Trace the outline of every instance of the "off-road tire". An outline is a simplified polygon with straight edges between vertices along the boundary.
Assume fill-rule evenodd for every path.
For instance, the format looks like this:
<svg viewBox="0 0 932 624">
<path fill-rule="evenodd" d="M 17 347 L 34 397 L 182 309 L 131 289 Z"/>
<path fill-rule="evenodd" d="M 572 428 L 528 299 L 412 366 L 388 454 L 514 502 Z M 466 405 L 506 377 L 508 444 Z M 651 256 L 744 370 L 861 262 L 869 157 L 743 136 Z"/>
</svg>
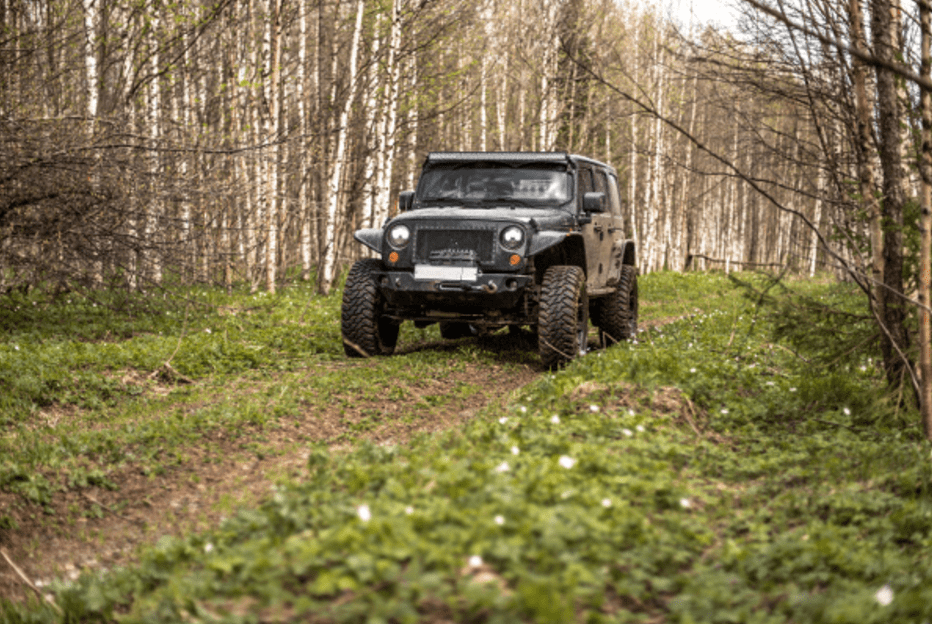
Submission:
<svg viewBox="0 0 932 624">
<path fill-rule="evenodd" d="M 449 340 L 454 340 L 474 335 L 469 323 L 449 321 L 441 321 L 439 324 L 440 333 L 442 338 Z"/>
<path fill-rule="evenodd" d="M 396 346 L 399 332 L 399 323 L 384 316 L 385 301 L 378 289 L 377 276 L 381 269 L 381 262 L 377 259 L 360 259 L 354 263 L 347 277 L 343 295 L 341 313 L 341 327 L 345 354 L 349 357 L 367 357 L 392 354 Z"/>
<path fill-rule="evenodd" d="M 552 266 L 546 270 L 542 283 L 538 317 L 538 347 L 542 362 L 548 368 L 553 369 L 565 364 L 577 356 L 585 353 L 587 345 L 588 321 L 588 302 L 585 275 L 582 269 L 576 266 Z"/>
<path fill-rule="evenodd" d="M 599 329 L 603 344 L 609 345 L 636 337 L 637 332 L 638 314 L 638 298 L 637 271 L 635 267 L 626 264 L 622 269 L 618 286 L 615 291 L 599 300 L 597 305 L 593 307 L 593 322 Z"/>
</svg>

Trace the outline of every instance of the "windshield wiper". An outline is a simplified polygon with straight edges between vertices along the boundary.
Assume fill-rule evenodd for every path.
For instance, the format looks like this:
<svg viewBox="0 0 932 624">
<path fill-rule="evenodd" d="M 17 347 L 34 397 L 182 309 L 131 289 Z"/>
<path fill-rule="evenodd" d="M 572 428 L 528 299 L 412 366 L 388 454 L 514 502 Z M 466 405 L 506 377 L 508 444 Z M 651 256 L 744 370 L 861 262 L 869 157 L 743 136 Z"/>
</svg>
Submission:
<svg viewBox="0 0 932 624">
<path fill-rule="evenodd" d="M 423 204 L 454 204 L 458 205 L 464 202 L 459 198 L 452 198 L 448 197 L 440 198 L 434 198 L 430 197 L 428 198 L 421 198 L 420 201 Z"/>
<path fill-rule="evenodd" d="M 535 204 L 526 200 L 518 199 L 511 197 L 497 197 L 495 198 L 488 198 L 482 201 L 495 202 L 499 202 L 507 204 L 514 204 L 528 207 L 536 205 Z"/>
</svg>

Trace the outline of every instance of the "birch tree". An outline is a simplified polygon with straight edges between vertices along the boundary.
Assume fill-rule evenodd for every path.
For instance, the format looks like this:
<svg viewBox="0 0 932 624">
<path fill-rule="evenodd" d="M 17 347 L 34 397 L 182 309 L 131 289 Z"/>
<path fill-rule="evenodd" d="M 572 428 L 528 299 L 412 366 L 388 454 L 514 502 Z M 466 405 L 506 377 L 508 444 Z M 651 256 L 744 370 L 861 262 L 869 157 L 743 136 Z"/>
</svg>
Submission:
<svg viewBox="0 0 932 624">
<path fill-rule="evenodd" d="M 341 223 L 339 209 L 344 199 L 341 189 L 341 185 L 349 136 L 349 119 L 356 96 L 358 73 L 357 63 L 361 40 L 365 4 L 364 0 L 357 0 L 355 27 L 351 47 L 348 77 L 348 91 L 341 110 L 337 132 L 337 142 L 330 174 L 328 190 L 328 207 L 326 215 L 325 252 L 319 282 L 319 292 L 323 295 L 328 294 L 335 278 L 338 251 L 336 237 Z"/>
</svg>

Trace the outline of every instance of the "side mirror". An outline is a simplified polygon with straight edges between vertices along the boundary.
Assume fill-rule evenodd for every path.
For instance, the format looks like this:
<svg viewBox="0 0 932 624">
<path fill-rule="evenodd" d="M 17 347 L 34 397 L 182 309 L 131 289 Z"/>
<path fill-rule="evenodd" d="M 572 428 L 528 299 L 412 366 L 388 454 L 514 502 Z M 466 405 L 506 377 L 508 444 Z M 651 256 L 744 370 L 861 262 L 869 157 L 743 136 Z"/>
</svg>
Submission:
<svg viewBox="0 0 932 624">
<path fill-rule="evenodd" d="M 413 203 L 414 191 L 401 191 L 398 196 L 396 213 L 400 214 L 411 209 Z"/>
<path fill-rule="evenodd" d="M 589 213 L 604 213 L 606 210 L 606 197 L 604 192 L 588 192 L 584 194 L 583 203 L 583 211 Z"/>
</svg>

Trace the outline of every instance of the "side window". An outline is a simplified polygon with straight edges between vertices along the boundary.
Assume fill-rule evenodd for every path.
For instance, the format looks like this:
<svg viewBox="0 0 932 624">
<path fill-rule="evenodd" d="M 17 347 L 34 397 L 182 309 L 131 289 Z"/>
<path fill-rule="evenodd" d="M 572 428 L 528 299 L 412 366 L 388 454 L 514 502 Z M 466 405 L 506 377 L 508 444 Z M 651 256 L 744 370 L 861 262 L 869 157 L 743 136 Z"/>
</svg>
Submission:
<svg viewBox="0 0 932 624">
<path fill-rule="evenodd" d="M 618 189 L 617 178 L 613 175 L 608 176 L 608 199 L 610 206 L 611 213 L 615 216 L 622 217 L 621 203 Z"/>
<path fill-rule="evenodd" d="M 577 197 L 578 203 L 578 207 L 581 211 L 583 204 L 583 200 L 585 193 L 593 191 L 592 171 L 588 168 L 581 168 L 579 171 L 579 185 Z"/>
<path fill-rule="evenodd" d="M 595 178 L 594 191 L 601 192 L 606 194 L 606 200 L 608 200 L 607 182 L 606 175 L 604 171 L 599 170 L 595 174 Z"/>
</svg>

